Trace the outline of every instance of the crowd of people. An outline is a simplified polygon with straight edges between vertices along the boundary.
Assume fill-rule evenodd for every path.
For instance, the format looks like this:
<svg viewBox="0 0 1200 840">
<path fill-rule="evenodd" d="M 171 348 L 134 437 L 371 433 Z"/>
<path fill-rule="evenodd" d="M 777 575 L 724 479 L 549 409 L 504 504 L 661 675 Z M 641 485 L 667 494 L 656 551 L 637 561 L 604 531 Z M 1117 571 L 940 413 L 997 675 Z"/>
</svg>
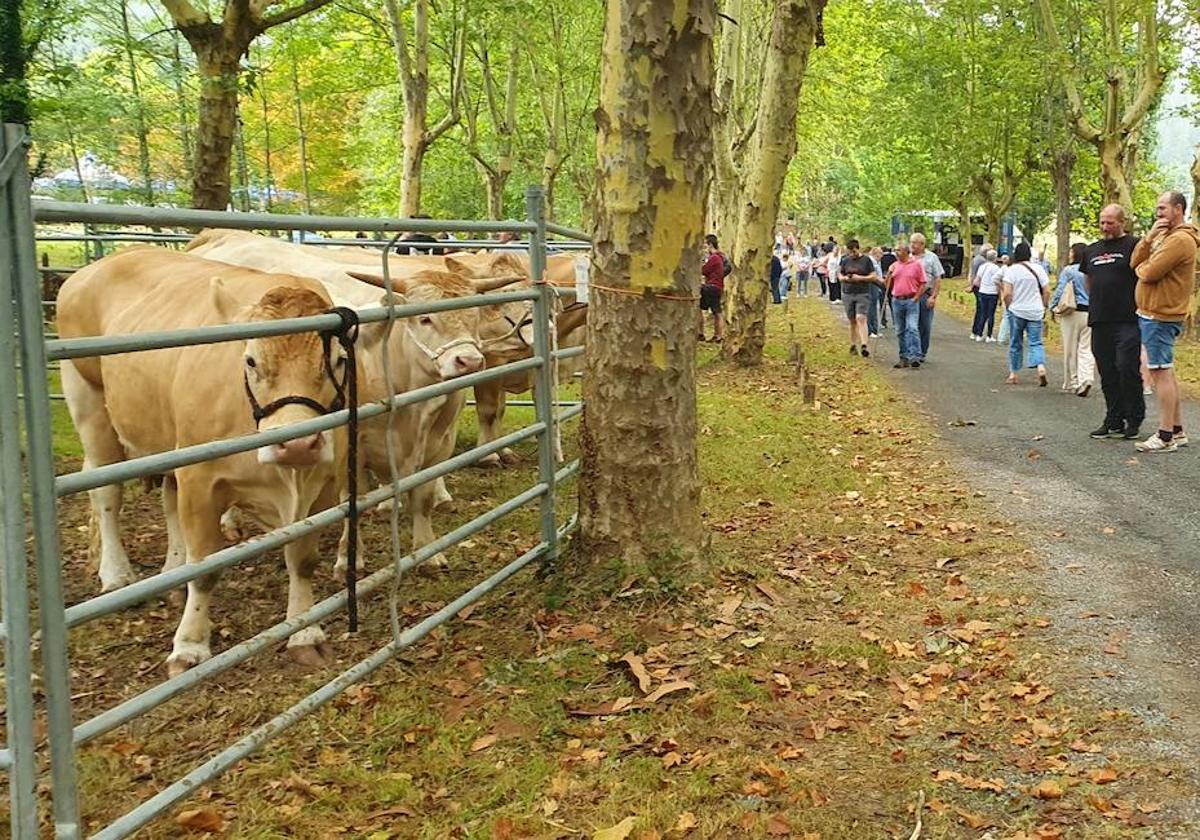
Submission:
<svg viewBox="0 0 1200 840">
<path fill-rule="evenodd" d="M 986 242 L 976 250 L 967 275 L 976 305 L 969 338 L 980 343 L 1007 343 L 1007 384 L 1016 385 L 1023 370 L 1033 370 L 1040 388 L 1048 385 L 1044 328 L 1047 314 L 1062 327 L 1063 389 L 1086 399 L 1094 387 L 1097 373 L 1105 404 L 1105 418 L 1090 437 L 1131 440 L 1139 452 L 1171 452 L 1189 444 L 1182 423 L 1178 385 L 1173 371 L 1175 341 L 1181 335 L 1191 304 L 1200 234 L 1187 220 L 1187 199 L 1172 190 L 1158 197 L 1155 222 L 1143 238 L 1127 233 L 1127 212 L 1119 205 L 1107 205 L 1099 215 L 1100 238 L 1090 244 L 1075 243 L 1051 290 L 1051 268 L 1044 251 L 1022 241 L 1006 256 Z M 919 369 L 929 357 L 934 316 L 945 273 L 940 258 L 927 249 L 926 237 L 916 232 L 906 241 L 865 250 L 857 239 L 797 242 L 792 236 L 778 235 L 770 264 L 770 287 L 774 303 L 780 303 L 794 290 L 801 296 L 816 294 L 844 308 L 849 324 L 850 354 L 870 357 L 870 338 L 879 338 L 891 318 L 898 345 L 897 369 Z M 700 340 L 704 340 L 704 310 L 714 313 L 714 341 L 721 341 L 725 330 L 720 298 L 732 264 L 710 234 L 700 297 Z M 1156 394 L 1159 415 L 1155 432 L 1141 440 L 1147 393 Z"/>
</svg>

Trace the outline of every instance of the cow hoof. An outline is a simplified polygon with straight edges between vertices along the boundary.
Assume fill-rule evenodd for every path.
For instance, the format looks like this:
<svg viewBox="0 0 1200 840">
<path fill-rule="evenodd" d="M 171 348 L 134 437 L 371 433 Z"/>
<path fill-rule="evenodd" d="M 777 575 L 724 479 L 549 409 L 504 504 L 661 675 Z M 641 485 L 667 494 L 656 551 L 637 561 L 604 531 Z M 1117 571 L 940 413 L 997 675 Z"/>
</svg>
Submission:
<svg viewBox="0 0 1200 840">
<path fill-rule="evenodd" d="M 130 569 L 125 570 L 111 575 L 100 574 L 101 588 L 101 592 L 105 593 L 117 590 L 122 588 L 137 581 L 139 577 Z"/>
<path fill-rule="evenodd" d="M 438 482 L 435 492 L 433 504 L 435 509 L 441 508 L 453 502 L 453 497 L 446 489 L 442 482 Z"/>
<path fill-rule="evenodd" d="M 301 645 L 288 646 L 287 650 L 288 656 L 297 664 L 307 669 L 323 669 L 332 663 L 332 655 L 328 645 L 323 644 Z"/>
<path fill-rule="evenodd" d="M 207 644 L 191 642 L 193 643 L 177 643 L 173 652 L 167 660 L 167 666 L 168 676 L 173 678 L 211 658 L 211 651 Z"/>
<path fill-rule="evenodd" d="M 499 454 L 500 458 L 505 465 L 513 465 L 520 462 L 520 458 L 511 448 L 504 448 Z"/>
<path fill-rule="evenodd" d="M 339 581 L 344 580 L 347 567 L 347 562 L 345 558 L 339 558 L 333 567 L 333 579 Z"/>
<path fill-rule="evenodd" d="M 499 454 L 492 453 L 476 461 L 476 467 L 487 469 L 495 469 L 500 468 L 504 465 Z"/>
</svg>

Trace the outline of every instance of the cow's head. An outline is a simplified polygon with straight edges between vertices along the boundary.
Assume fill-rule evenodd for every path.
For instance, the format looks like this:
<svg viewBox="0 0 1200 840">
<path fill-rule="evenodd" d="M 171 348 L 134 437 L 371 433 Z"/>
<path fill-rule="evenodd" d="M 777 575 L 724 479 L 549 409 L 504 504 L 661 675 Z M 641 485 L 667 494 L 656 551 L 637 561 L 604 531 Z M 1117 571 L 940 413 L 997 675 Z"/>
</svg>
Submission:
<svg viewBox="0 0 1200 840">
<path fill-rule="evenodd" d="M 339 408 L 346 398 L 345 390 L 347 357 L 339 343 L 310 332 L 252 339 L 246 342 L 243 356 L 244 386 L 259 431 L 266 431 L 312 418 Z M 330 309 L 331 301 L 315 289 L 290 286 L 279 286 L 269 290 L 256 304 L 241 310 L 233 320 L 250 321 L 278 320 L 323 314 Z M 293 467 L 311 466 L 333 461 L 332 431 L 328 430 L 260 448 L 257 452 L 259 463 Z"/>
<path fill-rule="evenodd" d="M 489 365 L 503 364 L 529 357 L 532 353 L 533 335 L 533 305 L 531 301 L 519 301 L 483 307 L 480 311 L 479 336 Z M 511 251 L 476 255 L 470 262 L 451 256 L 443 257 L 448 270 L 476 283 L 492 278 L 513 277 L 513 282 L 528 286 L 529 266 L 527 260 Z"/>
</svg>

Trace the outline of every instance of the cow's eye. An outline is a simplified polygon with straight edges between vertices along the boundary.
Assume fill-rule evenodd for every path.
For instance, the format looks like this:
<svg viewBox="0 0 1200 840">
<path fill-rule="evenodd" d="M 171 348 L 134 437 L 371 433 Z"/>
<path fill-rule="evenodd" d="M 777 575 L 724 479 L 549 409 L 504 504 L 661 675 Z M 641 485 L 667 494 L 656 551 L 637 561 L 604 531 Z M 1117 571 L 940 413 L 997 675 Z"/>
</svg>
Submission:
<svg viewBox="0 0 1200 840">
<path fill-rule="evenodd" d="M 423 316 L 419 319 L 419 323 L 424 326 L 430 326 L 433 322 L 431 317 L 427 316 Z"/>
<path fill-rule="evenodd" d="M 339 368 L 344 368 L 346 365 L 348 360 L 346 356 L 341 356 L 337 358 L 336 363 Z"/>
<path fill-rule="evenodd" d="M 245 356 L 245 362 L 246 366 L 250 368 L 256 368 L 256 363 L 255 359 L 251 356 Z"/>
</svg>

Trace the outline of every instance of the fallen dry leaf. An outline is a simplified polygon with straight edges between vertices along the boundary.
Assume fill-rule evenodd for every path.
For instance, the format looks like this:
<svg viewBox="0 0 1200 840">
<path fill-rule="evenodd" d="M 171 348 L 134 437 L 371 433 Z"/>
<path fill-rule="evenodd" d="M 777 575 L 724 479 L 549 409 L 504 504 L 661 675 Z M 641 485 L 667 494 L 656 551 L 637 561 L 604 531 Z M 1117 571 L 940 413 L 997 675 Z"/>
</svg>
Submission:
<svg viewBox="0 0 1200 840">
<path fill-rule="evenodd" d="M 979 829 L 986 828 L 993 825 L 992 821 L 987 817 L 964 810 L 955 810 L 962 821 L 968 828 L 975 829 Z"/>
<path fill-rule="evenodd" d="M 1118 779 L 1118 773 L 1112 767 L 1105 767 L 1089 770 L 1087 773 L 1089 780 L 1095 784 L 1105 784 L 1113 782 Z"/>
<path fill-rule="evenodd" d="M 792 834 L 792 827 L 785 817 L 781 814 L 775 814 L 768 819 L 765 825 L 766 834 L 774 836 L 788 836 Z"/>
<path fill-rule="evenodd" d="M 677 681 L 664 684 L 643 699 L 642 704 L 647 705 L 655 703 L 659 700 L 668 695 L 676 692 L 695 689 L 695 685 L 687 681 Z"/>
<path fill-rule="evenodd" d="M 471 745 L 470 752 L 479 752 L 487 749 L 494 745 L 498 740 L 498 736 L 494 734 L 489 734 L 476 739 Z"/>
<path fill-rule="evenodd" d="M 1028 791 L 1031 795 L 1038 799 L 1047 800 L 1061 799 L 1064 794 L 1062 787 L 1056 782 L 1052 780 L 1044 780 Z"/>
<path fill-rule="evenodd" d="M 200 809 L 191 809 L 180 812 L 176 818 L 176 823 L 180 826 L 193 831 L 208 833 L 219 833 L 225 830 L 227 823 L 220 813 L 210 808 L 202 808 Z"/>
<path fill-rule="evenodd" d="M 752 649 L 760 645 L 767 640 L 762 636 L 752 636 L 754 637 L 745 638 L 740 640 L 740 644 L 745 648 Z"/>
<path fill-rule="evenodd" d="M 682 835 L 687 833 L 698 826 L 698 821 L 695 815 L 689 811 L 681 813 L 673 828 L 674 832 Z"/>
<path fill-rule="evenodd" d="M 619 661 L 627 665 L 637 682 L 638 687 L 643 694 L 649 693 L 652 683 L 652 679 L 643 662 L 642 658 L 631 652 L 629 652 L 622 657 Z"/>
<path fill-rule="evenodd" d="M 636 817 L 630 816 L 613 826 L 605 829 L 598 830 L 592 834 L 592 840 L 626 840 L 632 832 L 636 821 Z"/>
</svg>

